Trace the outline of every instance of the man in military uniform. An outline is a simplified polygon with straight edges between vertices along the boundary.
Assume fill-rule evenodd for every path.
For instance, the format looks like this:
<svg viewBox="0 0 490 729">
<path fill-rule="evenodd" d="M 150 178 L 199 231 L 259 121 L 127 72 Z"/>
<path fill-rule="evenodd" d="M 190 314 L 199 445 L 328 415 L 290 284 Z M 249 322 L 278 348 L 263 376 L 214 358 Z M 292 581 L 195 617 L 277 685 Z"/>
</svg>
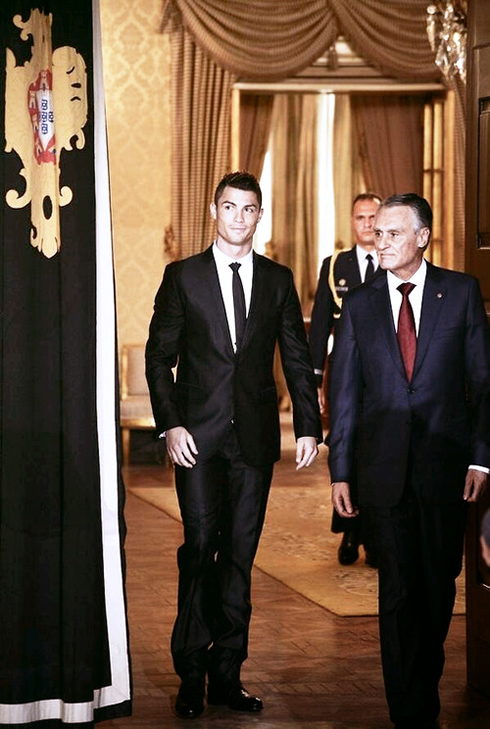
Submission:
<svg viewBox="0 0 490 729">
<path fill-rule="evenodd" d="M 381 198 L 376 194 L 367 192 L 357 195 L 353 202 L 351 220 L 354 246 L 350 249 L 324 259 L 320 272 L 311 319 L 309 341 L 317 382 L 320 406 L 323 414 L 327 413 L 325 395 L 327 374 L 326 361 L 328 338 L 334 333 L 335 323 L 340 315 L 342 297 L 350 289 L 357 286 L 378 273 L 378 262 L 374 244 L 374 220 Z M 366 562 L 371 566 L 376 567 L 376 558 L 373 549 L 369 546 L 367 537 L 362 528 L 362 518 L 358 516 L 350 519 L 340 517 L 334 510 L 331 529 L 335 533 L 344 533 L 338 552 L 339 563 L 346 565 L 353 564 L 359 558 L 359 545 L 363 543 L 366 553 Z"/>
</svg>

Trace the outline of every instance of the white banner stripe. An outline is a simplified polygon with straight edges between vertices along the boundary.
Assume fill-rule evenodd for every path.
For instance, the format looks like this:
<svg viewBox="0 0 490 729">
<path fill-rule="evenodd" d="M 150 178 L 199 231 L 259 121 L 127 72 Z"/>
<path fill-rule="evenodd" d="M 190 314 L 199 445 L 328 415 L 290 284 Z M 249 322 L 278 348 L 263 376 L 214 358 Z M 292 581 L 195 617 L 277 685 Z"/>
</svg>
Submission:
<svg viewBox="0 0 490 729">
<path fill-rule="evenodd" d="M 119 703 L 130 699 L 130 683 L 126 615 L 124 596 L 120 541 L 116 415 L 117 408 L 115 400 L 116 388 L 115 376 L 116 348 L 115 324 L 116 320 L 114 272 L 107 140 L 106 127 L 99 0 L 93 0 L 94 68 L 94 112 L 96 212 L 97 268 L 97 404 L 101 489 L 101 498 L 106 606 L 111 665 L 112 685 L 101 690 L 96 708 Z"/>
</svg>

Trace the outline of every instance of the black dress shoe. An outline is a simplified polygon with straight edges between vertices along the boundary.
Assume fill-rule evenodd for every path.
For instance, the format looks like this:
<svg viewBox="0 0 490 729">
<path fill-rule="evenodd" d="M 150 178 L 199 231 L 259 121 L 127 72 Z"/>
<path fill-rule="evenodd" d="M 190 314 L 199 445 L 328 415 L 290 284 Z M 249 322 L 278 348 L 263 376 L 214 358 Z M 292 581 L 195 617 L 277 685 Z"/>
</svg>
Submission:
<svg viewBox="0 0 490 729">
<path fill-rule="evenodd" d="M 204 691 L 203 682 L 188 680 L 184 680 L 180 686 L 175 705 L 175 711 L 180 718 L 191 719 L 196 718 L 202 714 L 204 709 Z"/>
<path fill-rule="evenodd" d="M 338 551 L 338 560 L 341 565 L 350 565 L 356 562 L 359 556 L 359 542 L 357 533 L 352 531 L 345 531 Z"/>
<path fill-rule="evenodd" d="M 394 729 L 441 729 L 440 723 L 436 720 L 429 719 L 425 720 L 417 717 L 414 719 L 408 718 L 396 723 Z"/>
<path fill-rule="evenodd" d="M 440 725 L 437 719 L 438 711 L 433 710 L 426 713 L 420 712 L 403 718 L 395 722 L 395 729 L 440 729 Z"/>
<path fill-rule="evenodd" d="M 225 684 L 209 684 L 208 689 L 208 703 L 211 705 L 227 705 L 231 710 L 246 712 L 260 712 L 263 708 L 263 703 L 261 699 L 252 695 L 245 689 L 241 683 L 229 685 Z"/>
</svg>

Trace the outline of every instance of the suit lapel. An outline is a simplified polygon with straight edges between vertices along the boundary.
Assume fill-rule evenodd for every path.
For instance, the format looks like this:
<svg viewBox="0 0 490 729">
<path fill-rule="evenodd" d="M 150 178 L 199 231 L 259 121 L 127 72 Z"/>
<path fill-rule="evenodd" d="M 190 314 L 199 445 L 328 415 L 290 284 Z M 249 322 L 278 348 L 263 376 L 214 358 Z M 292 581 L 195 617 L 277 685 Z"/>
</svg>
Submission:
<svg viewBox="0 0 490 729">
<path fill-rule="evenodd" d="M 228 322 L 216 265 L 211 245 L 202 255 L 203 267 L 203 274 L 198 285 L 204 291 L 208 291 L 212 304 L 209 310 L 216 317 L 223 335 L 224 341 L 229 354 L 234 357 L 234 350 L 229 328 Z"/>
<path fill-rule="evenodd" d="M 371 279 L 370 284 L 372 286 L 374 302 L 373 303 L 373 311 L 377 312 L 373 319 L 381 331 L 387 348 L 397 368 L 402 376 L 405 377 L 405 370 L 399 347 L 393 320 L 392 310 L 387 280 L 386 272 L 380 272 L 380 274 Z"/>
<path fill-rule="evenodd" d="M 265 278 L 260 257 L 253 251 L 253 273 L 251 297 L 249 310 L 246 322 L 245 329 L 240 349 L 241 350 L 245 347 L 253 329 L 254 323 L 258 314 L 258 302 L 263 301 L 264 293 Z"/>
<path fill-rule="evenodd" d="M 423 295 L 418 337 L 417 340 L 417 348 L 414 372 L 414 377 L 420 368 L 427 353 L 438 319 L 446 298 L 447 289 L 444 280 L 440 277 L 437 269 L 429 263 L 427 263 L 427 272 Z"/>
</svg>

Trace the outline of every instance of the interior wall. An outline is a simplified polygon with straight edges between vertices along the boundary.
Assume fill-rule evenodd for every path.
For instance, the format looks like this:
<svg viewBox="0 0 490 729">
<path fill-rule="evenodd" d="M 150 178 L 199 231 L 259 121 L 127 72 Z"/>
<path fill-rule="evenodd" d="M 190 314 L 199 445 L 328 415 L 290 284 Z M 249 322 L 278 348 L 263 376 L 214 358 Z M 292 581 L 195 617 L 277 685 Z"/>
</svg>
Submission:
<svg viewBox="0 0 490 729">
<path fill-rule="evenodd" d="M 159 285 L 166 260 L 163 251 L 164 230 L 171 220 L 170 180 L 171 171 L 170 52 L 168 36 L 159 33 L 162 0 L 100 0 L 104 63 L 104 72 L 110 163 L 117 298 L 119 345 L 146 341 L 154 296 Z"/>
</svg>

